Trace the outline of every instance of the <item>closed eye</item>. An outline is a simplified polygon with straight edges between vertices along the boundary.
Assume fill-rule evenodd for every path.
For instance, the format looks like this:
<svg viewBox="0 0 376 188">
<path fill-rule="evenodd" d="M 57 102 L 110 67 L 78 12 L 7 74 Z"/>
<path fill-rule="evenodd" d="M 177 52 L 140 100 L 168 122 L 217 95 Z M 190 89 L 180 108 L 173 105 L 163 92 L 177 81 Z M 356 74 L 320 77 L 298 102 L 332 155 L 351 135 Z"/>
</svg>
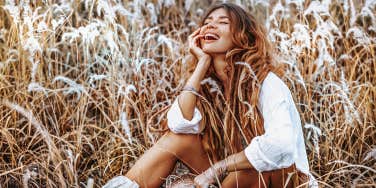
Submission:
<svg viewBox="0 0 376 188">
<path fill-rule="evenodd" d="M 218 22 L 221 24 L 230 24 L 227 22 Z M 206 23 L 202 24 L 205 25 L 209 24 L 209 22 L 208 22 Z"/>
</svg>

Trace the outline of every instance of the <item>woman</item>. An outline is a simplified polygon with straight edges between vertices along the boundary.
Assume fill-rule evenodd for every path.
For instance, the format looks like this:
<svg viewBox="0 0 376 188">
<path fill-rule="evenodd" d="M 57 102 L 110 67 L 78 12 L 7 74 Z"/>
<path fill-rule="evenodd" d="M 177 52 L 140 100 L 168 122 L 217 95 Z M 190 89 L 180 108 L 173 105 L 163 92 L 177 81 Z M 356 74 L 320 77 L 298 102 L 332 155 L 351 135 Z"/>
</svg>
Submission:
<svg viewBox="0 0 376 188">
<path fill-rule="evenodd" d="M 289 90 L 276 74 L 281 74 L 281 70 L 274 65 L 271 49 L 264 30 L 258 25 L 253 17 L 237 5 L 229 3 L 223 3 L 212 6 L 205 15 L 200 28 L 193 32 L 188 38 L 190 52 L 195 58 L 193 69 L 183 90 L 172 105 L 167 114 L 168 126 L 170 131 L 160 138 L 157 143 L 144 154 L 128 172 L 125 179 L 128 187 L 159 187 L 173 169 L 178 159 L 187 165 L 193 173 L 199 174 L 194 180 L 196 186 L 205 187 L 213 183 L 220 183 L 222 187 L 292 187 L 307 181 L 306 177 L 309 173 L 309 168 L 299 116 Z M 212 88 L 214 83 L 219 83 L 219 91 Z"/>
</svg>

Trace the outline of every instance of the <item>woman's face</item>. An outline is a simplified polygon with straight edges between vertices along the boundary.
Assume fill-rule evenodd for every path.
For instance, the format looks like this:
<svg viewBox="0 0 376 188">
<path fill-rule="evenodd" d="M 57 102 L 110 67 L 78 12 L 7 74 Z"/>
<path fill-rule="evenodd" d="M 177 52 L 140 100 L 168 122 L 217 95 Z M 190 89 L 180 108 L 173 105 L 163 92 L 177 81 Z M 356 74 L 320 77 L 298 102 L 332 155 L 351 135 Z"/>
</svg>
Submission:
<svg viewBox="0 0 376 188">
<path fill-rule="evenodd" d="M 219 8 L 210 13 L 208 17 L 204 20 L 204 24 L 201 29 L 200 34 L 204 35 L 204 37 L 200 39 L 201 48 L 202 48 L 204 52 L 212 55 L 220 53 L 221 54 L 225 53 L 230 50 L 234 47 L 232 40 L 232 34 L 230 30 L 230 18 L 226 10 L 222 8 Z"/>
</svg>

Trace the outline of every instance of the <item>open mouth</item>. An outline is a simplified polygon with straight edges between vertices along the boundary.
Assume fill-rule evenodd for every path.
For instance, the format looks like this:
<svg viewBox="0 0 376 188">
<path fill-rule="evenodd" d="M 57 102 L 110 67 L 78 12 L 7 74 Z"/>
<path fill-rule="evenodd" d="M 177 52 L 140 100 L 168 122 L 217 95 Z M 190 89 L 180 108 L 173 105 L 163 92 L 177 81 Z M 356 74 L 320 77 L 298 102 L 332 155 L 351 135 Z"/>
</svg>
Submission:
<svg viewBox="0 0 376 188">
<path fill-rule="evenodd" d="M 206 33 L 208 34 L 205 34 L 204 39 L 206 41 L 214 41 L 219 39 L 219 36 L 215 34 L 210 33 Z"/>
</svg>

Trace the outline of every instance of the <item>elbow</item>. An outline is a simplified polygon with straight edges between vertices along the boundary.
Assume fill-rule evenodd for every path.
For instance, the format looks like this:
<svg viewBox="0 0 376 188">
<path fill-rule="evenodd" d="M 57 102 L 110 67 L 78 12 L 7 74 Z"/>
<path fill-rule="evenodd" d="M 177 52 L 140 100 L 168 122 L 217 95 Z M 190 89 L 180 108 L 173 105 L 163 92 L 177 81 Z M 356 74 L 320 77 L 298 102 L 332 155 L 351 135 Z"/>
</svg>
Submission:
<svg viewBox="0 0 376 188">
<path fill-rule="evenodd" d="M 294 155 L 294 151 L 292 150 L 286 150 L 279 156 L 281 156 L 280 161 L 281 161 L 280 166 L 280 168 L 283 168 L 291 166 L 295 162 Z"/>
<path fill-rule="evenodd" d="M 179 109 L 183 118 L 188 121 L 192 121 L 192 120 L 194 117 L 195 107 L 195 103 L 188 99 L 190 99 L 190 98 L 186 96 L 182 96 L 180 94 L 176 100 L 177 104 L 177 106 Z"/>
<path fill-rule="evenodd" d="M 276 169 L 280 168 L 284 168 L 290 166 L 294 163 L 295 153 L 295 145 L 292 141 L 292 139 L 284 138 L 279 138 L 274 140 L 273 149 L 274 147 L 274 152 L 272 153 L 270 153 L 270 160 L 274 162 Z"/>
<path fill-rule="evenodd" d="M 194 114 L 193 113 L 195 112 L 190 113 L 191 112 L 187 113 L 185 113 L 182 109 L 182 115 L 184 119 L 188 121 L 192 121 L 192 120 L 194 116 Z"/>
<path fill-rule="evenodd" d="M 281 140 L 281 143 L 280 141 L 282 148 L 281 146 L 279 161 L 281 161 L 281 163 L 279 164 L 284 165 L 280 167 L 284 167 L 292 165 L 294 162 L 295 152 L 295 142 L 291 139 L 284 139 L 286 140 Z"/>
<path fill-rule="evenodd" d="M 293 158 L 295 153 L 296 144 L 296 140 L 293 134 L 287 134 L 282 137 L 280 137 L 274 141 L 277 141 L 274 143 L 278 143 L 278 144 L 280 148 L 281 156 L 283 156 L 283 158 Z"/>
<path fill-rule="evenodd" d="M 294 157 L 295 152 L 294 147 L 288 146 L 282 151 L 281 157 L 282 156 L 285 158 L 289 159 L 293 159 Z"/>
<path fill-rule="evenodd" d="M 171 109 L 168 111 L 167 116 L 167 125 L 170 130 L 175 133 L 190 133 L 195 134 L 199 133 L 203 130 L 203 126 L 200 126 L 200 122 L 202 118 L 201 114 L 197 109 L 196 112 L 190 120 L 186 119 L 177 105 L 173 105 Z"/>
<path fill-rule="evenodd" d="M 179 131 L 178 126 L 175 125 L 178 125 L 174 122 L 171 122 L 168 118 L 167 120 L 167 126 L 171 132 L 175 133 L 179 133 Z"/>
<path fill-rule="evenodd" d="M 177 119 L 177 118 L 170 115 L 168 115 L 167 120 L 167 126 L 170 130 L 171 131 L 175 133 L 179 133 L 180 128 L 184 127 L 184 122 L 182 122 L 182 120 Z"/>
</svg>

